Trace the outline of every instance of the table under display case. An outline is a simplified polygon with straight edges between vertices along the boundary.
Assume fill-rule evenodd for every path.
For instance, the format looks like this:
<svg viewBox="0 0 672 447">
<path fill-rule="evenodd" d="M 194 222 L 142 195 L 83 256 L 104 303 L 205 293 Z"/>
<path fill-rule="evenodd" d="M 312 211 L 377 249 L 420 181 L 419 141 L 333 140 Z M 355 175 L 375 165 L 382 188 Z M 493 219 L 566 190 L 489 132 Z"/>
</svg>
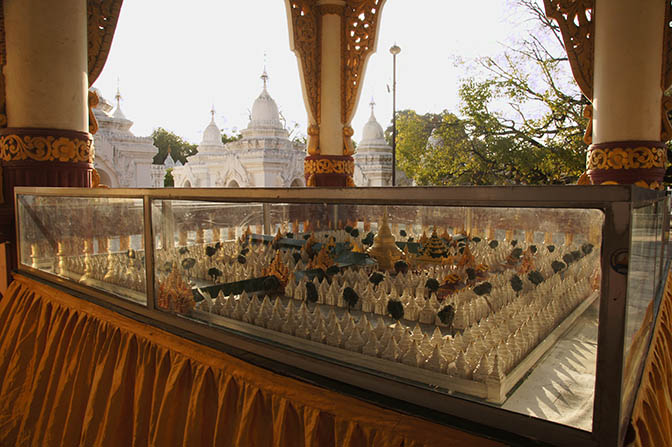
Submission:
<svg viewBox="0 0 672 447">
<path fill-rule="evenodd" d="M 403 411 L 425 411 L 438 421 L 450 425 L 461 421 L 557 445 L 615 445 L 624 437 L 666 274 L 665 247 L 669 218 L 665 194 L 627 186 L 551 187 L 383 188 L 331 189 L 195 189 L 123 190 L 56 188 L 15 188 L 19 270 L 81 293 L 106 305 L 212 346 L 230 346 L 255 358 L 284 365 L 295 375 L 332 387 L 339 383 L 362 389 Z"/>
</svg>

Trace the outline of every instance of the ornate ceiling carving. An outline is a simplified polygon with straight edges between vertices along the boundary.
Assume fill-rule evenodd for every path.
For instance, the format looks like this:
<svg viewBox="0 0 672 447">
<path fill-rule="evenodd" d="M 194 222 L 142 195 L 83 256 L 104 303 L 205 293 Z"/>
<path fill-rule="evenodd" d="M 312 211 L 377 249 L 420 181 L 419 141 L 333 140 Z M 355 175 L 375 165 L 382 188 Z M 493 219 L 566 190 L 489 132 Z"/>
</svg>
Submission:
<svg viewBox="0 0 672 447">
<path fill-rule="evenodd" d="M 122 0 L 87 0 L 88 54 L 88 78 L 89 86 L 92 85 L 101 73 L 107 59 L 118 20 L 119 15 L 122 4 Z"/>
<path fill-rule="evenodd" d="M 318 7 L 315 0 L 288 0 L 288 8 L 291 16 L 293 45 L 292 49 L 298 57 L 306 96 L 309 107 L 309 112 L 311 123 L 320 125 L 320 73 L 321 59 L 320 55 L 321 35 L 321 21 Z"/>
<path fill-rule="evenodd" d="M 363 81 L 364 69 L 368 57 L 375 51 L 375 47 L 380 14 L 385 0 L 349 0 L 344 10 L 342 44 L 342 118 L 343 124 L 349 124 L 353 116 Z"/>
<path fill-rule="evenodd" d="M 594 22 L 595 0 L 543 0 L 547 16 L 556 20 L 562 33 L 563 41 L 574 77 L 582 92 L 592 102 L 593 94 L 594 52 Z"/>
</svg>

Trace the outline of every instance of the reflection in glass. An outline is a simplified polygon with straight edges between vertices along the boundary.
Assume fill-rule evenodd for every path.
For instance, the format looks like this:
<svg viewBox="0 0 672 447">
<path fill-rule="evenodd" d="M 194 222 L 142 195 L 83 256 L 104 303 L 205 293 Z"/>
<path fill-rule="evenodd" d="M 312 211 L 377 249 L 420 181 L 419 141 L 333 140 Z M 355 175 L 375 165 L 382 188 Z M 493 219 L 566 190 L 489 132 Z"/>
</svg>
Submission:
<svg viewBox="0 0 672 447">
<path fill-rule="evenodd" d="M 625 330 L 623 350 L 624 368 L 623 372 L 621 416 L 625 419 L 629 404 L 634 395 L 637 374 L 644 357 L 653 326 L 654 316 L 654 299 L 659 291 L 658 288 L 661 283 L 663 244 L 663 213 L 666 208 L 662 201 L 632 210 L 631 231 L 631 241 L 628 266 L 628 287 L 626 301 Z"/>
<path fill-rule="evenodd" d="M 223 203 L 155 200 L 152 205 L 156 276 L 156 307 L 174 314 L 261 337 L 297 350 L 435 390 L 489 403 L 510 410 L 589 430 L 592 426 L 600 273 L 599 257 L 603 214 L 594 210 L 316 204 Z"/>
<path fill-rule="evenodd" d="M 146 303 L 146 277 L 143 235 L 143 204 L 141 199 L 109 198 L 40 197 L 20 194 L 17 201 L 19 217 L 21 223 L 19 239 L 21 257 L 20 262 L 24 265 L 102 290 L 138 303 Z"/>
</svg>

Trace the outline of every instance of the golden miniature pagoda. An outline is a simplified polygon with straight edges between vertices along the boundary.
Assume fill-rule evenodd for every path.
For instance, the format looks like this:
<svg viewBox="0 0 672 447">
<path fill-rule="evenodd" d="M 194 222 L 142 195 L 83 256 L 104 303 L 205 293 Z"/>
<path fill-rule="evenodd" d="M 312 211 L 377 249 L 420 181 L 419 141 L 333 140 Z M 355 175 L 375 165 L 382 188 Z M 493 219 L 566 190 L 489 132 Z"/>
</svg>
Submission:
<svg viewBox="0 0 672 447">
<path fill-rule="evenodd" d="M 470 248 L 469 250 L 469 245 L 465 245 L 464 248 L 462 255 L 458 262 L 458 267 L 471 267 L 471 268 L 475 267 L 475 258 L 471 252 Z"/>
<path fill-rule="evenodd" d="M 190 313 L 195 304 L 191 289 L 182 277 L 178 271 L 177 264 L 173 263 L 171 272 L 164 281 L 160 282 L 157 297 L 157 304 L 160 308 L 180 314 L 186 315 Z"/>
<path fill-rule="evenodd" d="M 262 275 L 265 276 L 275 276 L 283 287 L 286 286 L 289 279 L 289 269 L 283 262 L 281 256 L 281 251 L 277 250 L 274 258 L 270 265 L 263 270 Z"/>
<path fill-rule="evenodd" d="M 308 269 L 321 269 L 325 271 L 330 267 L 335 264 L 330 252 L 331 248 L 329 244 L 324 244 L 318 254 L 309 262 Z"/>
<path fill-rule="evenodd" d="M 377 261 L 380 268 L 383 269 L 390 270 L 394 268 L 394 263 L 403 258 L 403 253 L 395 243 L 395 239 L 389 227 L 387 217 L 387 211 L 384 212 L 382 222 L 379 228 L 378 232 L 374 238 L 373 246 L 368 249 L 367 253 Z"/>
<path fill-rule="evenodd" d="M 443 240 L 437 236 L 436 231 L 433 231 L 431 236 L 428 239 L 424 233 L 421 238 L 422 244 L 421 242 L 422 248 L 419 254 L 414 257 L 412 261 L 424 263 L 447 264 L 452 264 L 453 258 L 447 254 L 448 250 Z"/>
</svg>

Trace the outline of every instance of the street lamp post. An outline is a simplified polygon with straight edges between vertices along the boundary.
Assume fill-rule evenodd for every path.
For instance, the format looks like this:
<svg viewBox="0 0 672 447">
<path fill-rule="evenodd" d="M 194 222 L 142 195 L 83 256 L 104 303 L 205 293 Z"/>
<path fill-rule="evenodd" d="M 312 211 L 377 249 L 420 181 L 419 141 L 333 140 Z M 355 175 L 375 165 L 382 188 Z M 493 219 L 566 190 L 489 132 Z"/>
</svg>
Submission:
<svg viewBox="0 0 672 447">
<path fill-rule="evenodd" d="M 393 98 L 393 124 L 392 147 L 392 186 L 396 186 L 396 57 L 401 51 L 400 47 L 395 44 L 389 50 L 393 57 L 393 84 L 392 88 Z"/>
</svg>

